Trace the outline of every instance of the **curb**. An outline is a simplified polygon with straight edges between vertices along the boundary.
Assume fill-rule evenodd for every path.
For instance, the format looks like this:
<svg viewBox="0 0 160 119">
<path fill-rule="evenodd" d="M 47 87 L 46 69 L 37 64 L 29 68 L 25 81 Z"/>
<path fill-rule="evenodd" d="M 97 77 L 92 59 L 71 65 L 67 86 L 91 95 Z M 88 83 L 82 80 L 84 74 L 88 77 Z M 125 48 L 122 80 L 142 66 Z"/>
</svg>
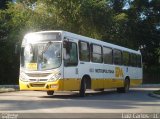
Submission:
<svg viewBox="0 0 160 119">
<path fill-rule="evenodd" d="M 19 86 L 17 85 L 0 85 L 0 93 L 5 93 L 10 92 L 19 91 Z"/>
<path fill-rule="evenodd" d="M 139 86 L 136 86 L 141 88 L 145 87 L 148 88 L 146 87 L 151 88 L 149 87 L 154 88 L 159 88 L 160 86 L 160 84 L 143 84 Z"/>
<path fill-rule="evenodd" d="M 8 88 L 19 89 L 19 85 L 0 85 L 0 88 Z"/>
<path fill-rule="evenodd" d="M 1 88 L 0 91 L 0 93 L 12 92 L 19 91 L 19 90 L 11 88 Z"/>
<path fill-rule="evenodd" d="M 155 94 L 153 93 L 149 93 L 149 96 L 153 97 L 158 98 L 160 99 L 160 95 Z"/>
</svg>

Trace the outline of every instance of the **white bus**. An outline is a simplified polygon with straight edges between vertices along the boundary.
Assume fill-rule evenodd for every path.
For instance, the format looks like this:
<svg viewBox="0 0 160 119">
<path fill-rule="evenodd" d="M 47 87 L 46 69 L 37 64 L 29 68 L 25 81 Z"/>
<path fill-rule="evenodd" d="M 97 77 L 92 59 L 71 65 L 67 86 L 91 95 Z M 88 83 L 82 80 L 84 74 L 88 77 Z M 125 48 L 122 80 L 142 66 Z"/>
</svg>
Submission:
<svg viewBox="0 0 160 119">
<path fill-rule="evenodd" d="M 20 70 L 19 80 L 20 90 L 34 90 L 47 91 L 47 95 L 53 95 L 55 91 L 79 91 L 80 96 L 85 96 L 86 89 L 90 89 L 103 91 L 104 89 L 111 88 L 116 88 L 118 92 L 128 92 L 130 86 L 136 86 L 142 84 L 142 60 L 140 52 L 116 45 L 98 40 L 79 35 L 72 33 L 64 31 L 43 31 L 37 32 L 29 33 L 25 35 L 21 45 Z"/>
</svg>

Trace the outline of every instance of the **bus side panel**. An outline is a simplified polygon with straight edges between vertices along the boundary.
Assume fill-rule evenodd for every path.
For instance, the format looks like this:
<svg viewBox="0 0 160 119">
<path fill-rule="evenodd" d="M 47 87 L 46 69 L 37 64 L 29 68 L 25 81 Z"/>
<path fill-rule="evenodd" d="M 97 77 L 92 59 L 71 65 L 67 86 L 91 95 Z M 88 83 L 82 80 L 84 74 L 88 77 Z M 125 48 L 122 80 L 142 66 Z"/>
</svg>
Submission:
<svg viewBox="0 0 160 119">
<path fill-rule="evenodd" d="M 64 85 L 63 90 L 70 91 L 75 90 L 79 90 L 80 88 L 80 84 L 81 80 L 77 78 L 67 78 L 63 79 L 63 81 Z"/>
<path fill-rule="evenodd" d="M 115 78 L 115 66 L 114 65 L 104 64 L 103 66 L 104 72 L 103 77 L 104 75 L 104 88 L 114 88 L 120 85 L 120 80 Z"/>
<path fill-rule="evenodd" d="M 142 73 L 142 68 L 136 68 L 138 67 L 134 68 L 132 66 L 131 70 L 132 69 L 130 74 L 131 76 L 130 81 L 130 85 L 133 86 L 137 86 L 142 84 L 142 80 L 143 76 L 142 77 L 143 71 Z M 133 73 L 132 74 L 132 72 L 133 72 Z"/>
<path fill-rule="evenodd" d="M 92 63 L 91 67 L 92 71 L 91 75 L 92 77 L 91 84 L 91 88 L 94 89 L 99 89 L 104 88 L 104 83 L 103 74 L 103 70 L 102 72 L 103 68 L 103 64 L 97 63 Z"/>
<path fill-rule="evenodd" d="M 115 79 L 115 88 L 122 87 L 124 86 L 125 72 L 124 66 L 115 65 L 115 71 L 114 75 Z"/>
<path fill-rule="evenodd" d="M 130 86 L 137 86 L 141 84 L 142 84 L 142 68 L 133 67 L 129 67 L 129 72 L 130 82 Z"/>
<path fill-rule="evenodd" d="M 124 82 L 123 78 L 124 80 L 123 75 L 123 68 L 122 68 L 119 66 L 110 65 L 106 64 L 94 64 L 94 66 L 92 65 L 94 67 L 91 67 L 95 70 L 94 71 L 92 74 L 92 89 L 112 88 L 123 87 Z"/>
</svg>

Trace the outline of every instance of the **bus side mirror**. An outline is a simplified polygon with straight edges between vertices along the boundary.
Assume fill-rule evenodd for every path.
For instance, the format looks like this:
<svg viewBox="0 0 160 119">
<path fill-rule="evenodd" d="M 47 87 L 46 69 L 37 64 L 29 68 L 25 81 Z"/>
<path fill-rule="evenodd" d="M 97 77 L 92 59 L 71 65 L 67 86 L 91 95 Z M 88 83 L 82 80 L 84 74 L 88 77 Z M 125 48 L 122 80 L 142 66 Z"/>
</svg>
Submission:
<svg viewBox="0 0 160 119">
<path fill-rule="evenodd" d="M 69 55 L 67 53 L 65 47 L 63 50 L 63 56 L 64 60 L 69 60 Z"/>
<path fill-rule="evenodd" d="M 66 53 L 69 54 L 70 54 L 70 50 L 72 47 L 72 46 L 71 42 L 67 41 L 64 41 L 63 44 L 63 48 L 67 49 L 66 50 Z"/>
</svg>

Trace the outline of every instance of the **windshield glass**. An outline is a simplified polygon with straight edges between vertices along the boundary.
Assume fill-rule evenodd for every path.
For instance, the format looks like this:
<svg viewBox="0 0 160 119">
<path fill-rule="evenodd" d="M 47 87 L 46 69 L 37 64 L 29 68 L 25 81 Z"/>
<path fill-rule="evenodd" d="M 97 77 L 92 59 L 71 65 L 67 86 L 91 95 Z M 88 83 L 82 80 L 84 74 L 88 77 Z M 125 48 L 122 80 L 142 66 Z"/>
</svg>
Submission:
<svg viewBox="0 0 160 119">
<path fill-rule="evenodd" d="M 59 67 L 61 64 L 61 43 L 55 42 L 47 42 L 49 43 L 45 43 L 29 44 L 25 45 L 25 47 L 22 47 L 21 54 L 21 67 L 23 67 L 28 70 L 47 70 Z"/>
</svg>

